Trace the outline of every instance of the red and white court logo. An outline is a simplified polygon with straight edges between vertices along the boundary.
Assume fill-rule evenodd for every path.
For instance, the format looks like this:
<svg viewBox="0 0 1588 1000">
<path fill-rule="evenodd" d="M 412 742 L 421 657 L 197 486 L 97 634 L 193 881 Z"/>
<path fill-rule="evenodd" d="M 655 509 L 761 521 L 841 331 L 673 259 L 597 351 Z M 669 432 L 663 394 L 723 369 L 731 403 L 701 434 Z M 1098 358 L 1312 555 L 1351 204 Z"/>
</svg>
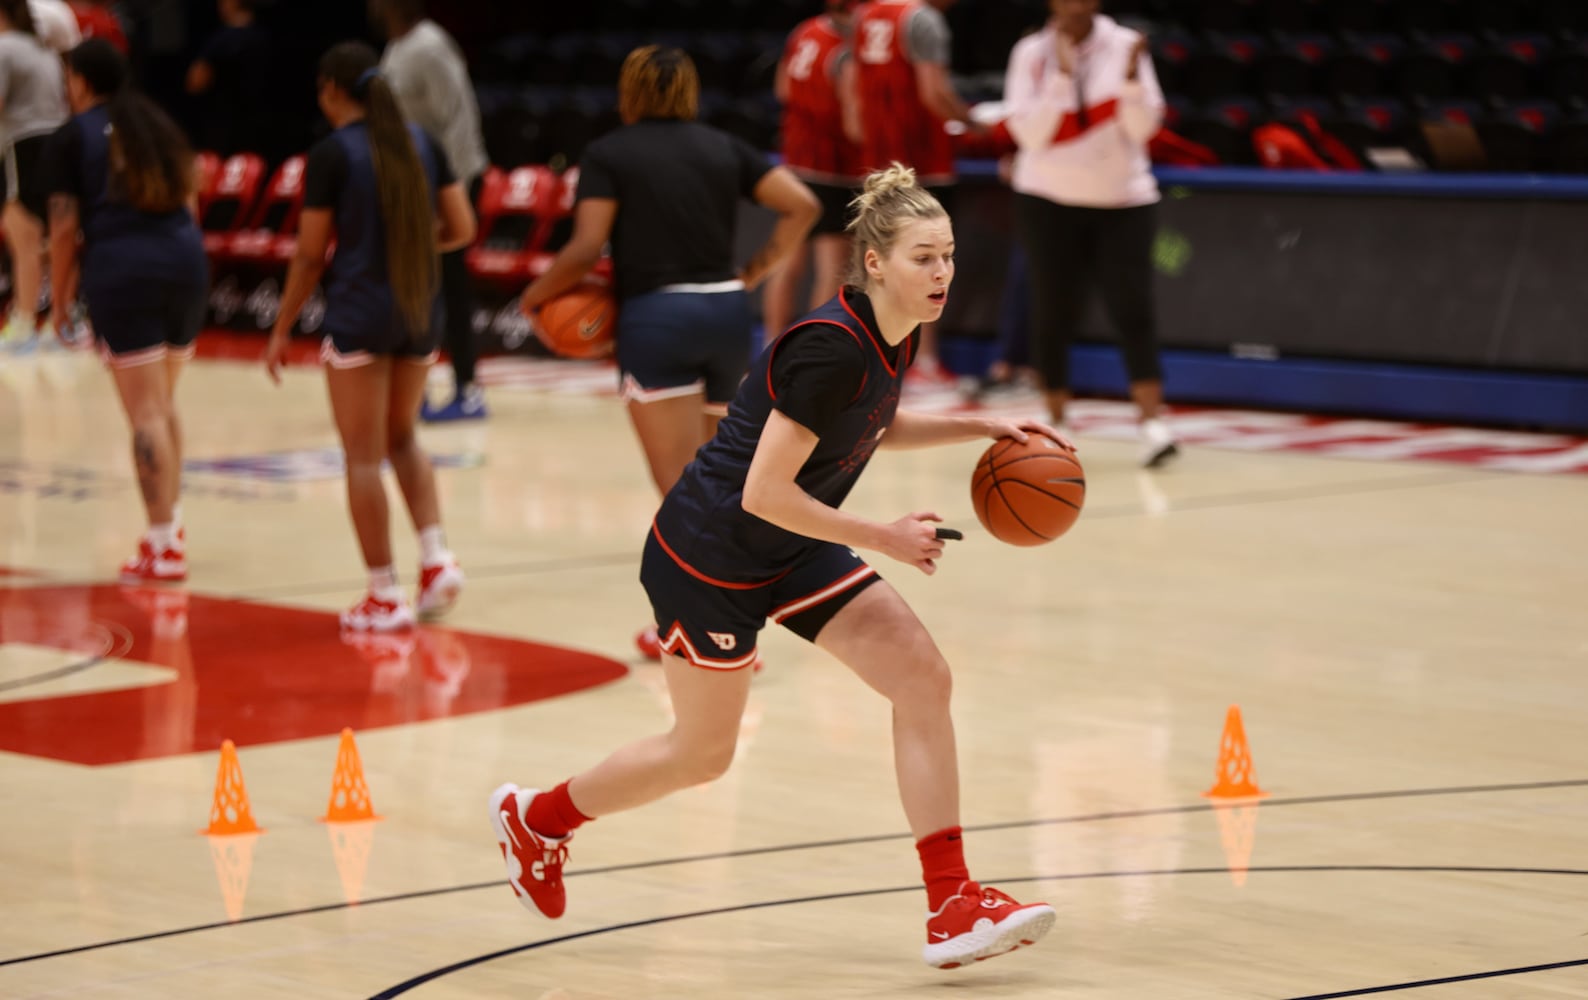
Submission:
<svg viewBox="0 0 1588 1000">
<path fill-rule="evenodd" d="M 713 632 L 707 631 L 708 636 L 723 652 L 732 651 L 736 646 L 736 638 L 733 634 L 725 633 Z"/>
</svg>

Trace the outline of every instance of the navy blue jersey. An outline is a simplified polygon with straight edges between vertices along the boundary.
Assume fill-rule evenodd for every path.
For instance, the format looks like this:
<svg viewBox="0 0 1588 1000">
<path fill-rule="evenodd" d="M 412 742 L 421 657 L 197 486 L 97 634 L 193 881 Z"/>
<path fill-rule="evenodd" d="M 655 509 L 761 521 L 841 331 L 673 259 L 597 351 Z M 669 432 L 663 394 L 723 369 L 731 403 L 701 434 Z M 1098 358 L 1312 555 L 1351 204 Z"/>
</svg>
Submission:
<svg viewBox="0 0 1588 1000">
<path fill-rule="evenodd" d="M 355 120 L 332 133 L 311 149 L 305 168 L 305 207 L 334 209 L 336 247 L 325 277 L 326 313 L 322 328 L 327 335 L 399 342 L 433 332 L 442 322 L 443 308 L 438 296 L 432 308 L 432 330 L 409 331 L 396 304 L 388 279 L 385 231 L 369 135 L 364 120 Z M 428 182 L 432 207 L 439 189 L 452 182 L 449 168 L 435 143 L 418 127 L 409 128 Z"/>
<path fill-rule="evenodd" d="M 674 559 L 710 581 L 744 586 L 769 582 L 806 554 L 825 543 L 786 530 L 742 510 L 743 492 L 750 464 L 772 409 L 783 409 L 776 387 L 780 357 L 803 338 L 829 338 L 834 352 L 862 370 L 853 394 L 818 430 L 818 443 L 795 480 L 813 498 L 836 509 L 846 499 L 897 412 L 904 372 L 914 356 L 917 332 L 895 347 L 887 344 L 878 332 L 871 304 L 863 292 L 851 287 L 809 314 L 763 352 L 750 369 L 712 440 L 703 446 L 664 501 L 656 517 L 655 533 Z"/>
<path fill-rule="evenodd" d="M 162 243 L 178 244 L 185 258 L 192 242 L 203 242 L 192 217 L 185 207 L 163 213 L 149 213 L 112 198 L 109 191 L 110 117 L 108 105 L 99 104 L 72 118 L 50 137 L 42 155 L 41 169 L 48 179 L 49 194 L 68 194 L 77 200 L 86 253 L 103 241 L 121 238 L 138 239 L 149 244 L 147 252 L 159 261 Z"/>
</svg>

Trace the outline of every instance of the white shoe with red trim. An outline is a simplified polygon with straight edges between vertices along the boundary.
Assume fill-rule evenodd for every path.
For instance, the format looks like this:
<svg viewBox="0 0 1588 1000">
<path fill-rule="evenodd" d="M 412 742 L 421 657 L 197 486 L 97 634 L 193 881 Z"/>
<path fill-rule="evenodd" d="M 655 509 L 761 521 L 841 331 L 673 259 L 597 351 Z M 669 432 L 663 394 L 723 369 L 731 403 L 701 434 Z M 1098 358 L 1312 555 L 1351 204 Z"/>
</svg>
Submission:
<svg viewBox="0 0 1588 1000">
<path fill-rule="evenodd" d="M 927 943 L 922 952 L 927 964 L 940 969 L 950 969 L 1003 954 L 1037 942 L 1050 930 L 1056 919 L 1056 912 L 1046 903 L 1020 904 L 999 890 L 982 887 L 972 880 L 961 884 L 959 893 L 949 898 L 937 912 L 929 915 L 927 922 Z"/>
<path fill-rule="evenodd" d="M 442 616 L 450 610 L 463 590 L 465 579 L 463 572 L 455 559 L 449 554 L 444 560 L 430 565 L 421 566 L 416 606 L 419 618 L 426 620 Z"/>
</svg>

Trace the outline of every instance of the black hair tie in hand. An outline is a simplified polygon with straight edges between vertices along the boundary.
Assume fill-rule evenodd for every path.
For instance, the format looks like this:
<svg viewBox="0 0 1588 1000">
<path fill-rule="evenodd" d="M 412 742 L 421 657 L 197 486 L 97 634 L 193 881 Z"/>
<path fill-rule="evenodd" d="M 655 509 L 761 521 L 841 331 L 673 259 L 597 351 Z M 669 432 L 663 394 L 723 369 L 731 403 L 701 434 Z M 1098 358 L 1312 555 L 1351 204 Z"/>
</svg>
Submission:
<svg viewBox="0 0 1588 1000">
<path fill-rule="evenodd" d="M 956 529 L 939 527 L 935 529 L 935 535 L 937 540 L 962 540 L 964 537 L 962 532 Z"/>
</svg>

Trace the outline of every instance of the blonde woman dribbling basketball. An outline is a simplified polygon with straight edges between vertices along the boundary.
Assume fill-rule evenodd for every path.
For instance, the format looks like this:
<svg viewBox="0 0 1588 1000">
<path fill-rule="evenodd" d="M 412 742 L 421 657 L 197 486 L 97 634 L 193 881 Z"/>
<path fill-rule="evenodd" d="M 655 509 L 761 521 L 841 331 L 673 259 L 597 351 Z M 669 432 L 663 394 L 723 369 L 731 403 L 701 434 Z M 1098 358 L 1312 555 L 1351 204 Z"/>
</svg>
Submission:
<svg viewBox="0 0 1588 1000">
<path fill-rule="evenodd" d="M 971 879 L 962 852 L 957 751 L 950 709 L 950 669 L 919 618 L 855 551 L 870 549 L 931 575 L 944 551 L 933 512 L 916 512 L 883 524 L 838 509 L 878 447 L 909 448 L 1041 433 L 1070 448 L 1054 430 L 1040 423 L 918 413 L 897 409 L 905 371 L 916 356 L 920 325 L 940 317 L 954 272 L 953 231 L 941 205 L 898 164 L 868 177 L 852 225 L 858 281 L 789 329 L 754 363 L 717 431 L 664 499 L 646 543 L 640 574 L 661 628 L 664 666 L 676 722 L 670 732 L 638 740 L 546 793 L 505 783 L 490 797 L 490 816 L 514 892 L 525 906 L 557 918 L 567 906 L 562 874 L 571 834 L 584 823 L 720 777 L 732 762 L 760 631 L 770 620 L 828 651 L 891 703 L 898 788 L 920 859 L 928 900 L 926 963 L 948 969 L 1033 943 L 1051 928 L 1056 914 L 1046 903 L 1024 904 Z"/>
</svg>

